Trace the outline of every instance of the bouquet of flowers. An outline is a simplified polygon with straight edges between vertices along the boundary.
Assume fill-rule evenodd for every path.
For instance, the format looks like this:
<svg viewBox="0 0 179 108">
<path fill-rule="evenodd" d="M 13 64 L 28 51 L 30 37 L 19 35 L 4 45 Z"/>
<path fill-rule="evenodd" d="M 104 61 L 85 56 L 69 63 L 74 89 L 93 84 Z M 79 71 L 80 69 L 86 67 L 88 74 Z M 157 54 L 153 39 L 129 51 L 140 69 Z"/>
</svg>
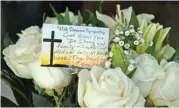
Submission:
<svg viewBox="0 0 179 108">
<path fill-rule="evenodd" d="M 102 13 L 101 4 L 98 10 L 94 13 L 87 9 L 89 16 L 85 22 L 79 10 L 77 16 L 67 8 L 64 13 L 58 13 L 52 5 L 50 5 L 55 17 L 42 16 L 45 24 L 54 24 L 86 26 L 97 27 L 106 27 L 110 29 L 109 40 L 109 52 L 103 67 L 97 66 L 94 65 L 91 69 L 81 69 L 77 68 L 75 69 L 60 67 L 42 67 L 39 63 L 41 50 L 42 28 L 35 26 L 29 27 L 16 34 L 19 36 L 18 41 L 14 43 L 7 35 L 2 43 L 4 43 L 3 56 L 1 59 L 2 63 L 1 74 L 1 80 L 2 80 L 11 87 L 18 103 L 16 106 L 22 106 L 67 107 L 138 107 L 160 106 L 175 107 L 179 107 L 179 86 L 176 85 L 179 81 L 179 64 L 177 60 L 179 57 L 179 50 L 173 48 L 167 41 L 171 27 L 165 27 L 158 23 L 153 23 L 154 15 L 145 13 L 136 15 L 132 7 L 125 9 L 121 9 L 119 3 L 116 7 L 116 14 L 112 17 Z"/>
</svg>

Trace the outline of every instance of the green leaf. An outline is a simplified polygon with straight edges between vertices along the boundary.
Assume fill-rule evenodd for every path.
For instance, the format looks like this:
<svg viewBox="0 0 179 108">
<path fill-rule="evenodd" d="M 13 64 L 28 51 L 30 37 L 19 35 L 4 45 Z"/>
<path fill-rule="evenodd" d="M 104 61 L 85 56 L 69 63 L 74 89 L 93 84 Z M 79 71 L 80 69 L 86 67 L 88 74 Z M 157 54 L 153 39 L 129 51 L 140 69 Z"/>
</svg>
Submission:
<svg viewBox="0 0 179 108">
<path fill-rule="evenodd" d="M 51 8 L 53 12 L 57 19 L 59 25 L 60 24 L 64 24 L 64 18 L 60 13 L 56 12 L 55 8 L 49 3 L 49 5 Z M 65 14 L 65 16 L 66 16 L 66 15 Z"/>
<path fill-rule="evenodd" d="M 173 60 L 176 60 L 174 61 L 179 60 L 179 43 L 175 49 L 176 50 Z"/>
<path fill-rule="evenodd" d="M 139 23 L 135 13 L 132 9 L 131 16 L 131 18 L 129 23 L 130 25 L 134 25 L 135 27 L 139 27 Z"/>
<path fill-rule="evenodd" d="M 2 96 L 1 97 L 1 107 L 18 107 L 18 105 L 17 105 L 7 98 Z"/>
<path fill-rule="evenodd" d="M 160 32 L 160 36 L 159 34 L 156 44 L 156 50 L 160 49 L 164 40 L 168 34 L 171 28 L 169 27 L 164 29 L 163 28 Z"/>
<path fill-rule="evenodd" d="M 7 33 L 3 40 L 3 48 L 8 47 L 10 45 L 14 44 L 12 40 L 10 38 L 8 33 Z"/>
<path fill-rule="evenodd" d="M 67 6 L 66 9 L 64 19 L 64 24 L 70 25 L 72 23 L 70 21 L 69 10 Z"/>
<path fill-rule="evenodd" d="M 133 78 L 132 77 L 136 71 L 136 69 L 135 69 L 127 75 L 129 78 Z"/>
<path fill-rule="evenodd" d="M 99 5 L 99 7 L 98 12 L 101 13 L 102 13 L 102 5 L 104 1 L 102 0 Z"/>
<path fill-rule="evenodd" d="M 46 17 L 46 13 L 44 13 L 42 18 L 44 19 L 42 19 L 44 24 Z"/>
<path fill-rule="evenodd" d="M 156 24 L 150 24 L 145 31 L 143 35 L 143 37 L 146 43 L 143 45 L 139 45 L 136 47 L 137 51 L 137 53 L 141 54 L 144 53 L 145 53 L 149 46 L 151 41 L 152 41 L 157 31 L 156 30 Z"/>
<path fill-rule="evenodd" d="M 115 67 L 120 67 L 124 72 L 125 70 L 125 56 L 123 50 L 121 46 L 117 44 L 112 44 L 111 51 L 113 53 L 112 62 L 112 66 Z"/>
<path fill-rule="evenodd" d="M 33 97 L 33 101 L 34 107 L 54 107 L 54 105 L 45 98 L 43 96 L 33 93 L 32 92 Z"/>
<path fill-rule="evenodd" d="M 88 20 L 85 22 L 88 24 L 92 24 L 94 27 L 96 24 L 96 18 L 94 14 L 94 13 L 87 9 L 86 11 L 88 12 L 89 16 L 88 15 Z"/>
<path fill-rule="evenodd" d="M 81 14 L 80 10 L 78 10 L 78 25 L 81 25 L 83 22 L 83 18 Z"/>
</svg>

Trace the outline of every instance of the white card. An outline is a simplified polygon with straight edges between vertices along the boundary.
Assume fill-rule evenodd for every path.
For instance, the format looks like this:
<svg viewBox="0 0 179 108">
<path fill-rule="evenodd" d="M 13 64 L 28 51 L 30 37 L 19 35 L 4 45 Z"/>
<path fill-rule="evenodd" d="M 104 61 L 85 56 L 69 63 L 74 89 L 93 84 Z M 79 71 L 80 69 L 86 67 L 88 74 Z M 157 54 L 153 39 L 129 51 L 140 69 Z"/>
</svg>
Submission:
<svg viewBox="0 0 179 108">
<path fill-rule="evenodd" d="M 96 66 L 104 66 L 104 64 L 107 58 L 108 49 L 109 33 L 109 28 L 94 27 L 82 26 L 64 25 L 44 24 L 43 23 L 42 36 L 43 36 L 42 41 L 41 63 L 42 66 L 55 66 L 59 67 L 64 66 L 70 67 L 69 66 L 85 68 L 90 68 L 95 65 Z"/>
</svg>

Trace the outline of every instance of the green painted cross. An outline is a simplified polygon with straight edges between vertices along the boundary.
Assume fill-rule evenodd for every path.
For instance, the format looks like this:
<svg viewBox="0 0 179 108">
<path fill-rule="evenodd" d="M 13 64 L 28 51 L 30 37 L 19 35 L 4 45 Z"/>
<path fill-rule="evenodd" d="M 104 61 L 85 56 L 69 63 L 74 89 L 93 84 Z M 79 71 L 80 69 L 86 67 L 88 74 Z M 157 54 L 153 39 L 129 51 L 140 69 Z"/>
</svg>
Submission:
<svg viewBox="0 0 179 108">
<path fill-rule="evenodd" d="M 51 39 L 45 38 L 44 37 L 43 42 L 51 42 L 50 48 L 51 46 L 50 51 L 50 66 L 54 65 L 53 64 L 53 57 L 54 53 L 53 55 L 54 51 L 54 42 L 62 43 L 61 42 L 63 41 L 60 39 L 54 39 L 54 33 L 56 32 L 52 31 L 51 34 Z"/>
</svg>

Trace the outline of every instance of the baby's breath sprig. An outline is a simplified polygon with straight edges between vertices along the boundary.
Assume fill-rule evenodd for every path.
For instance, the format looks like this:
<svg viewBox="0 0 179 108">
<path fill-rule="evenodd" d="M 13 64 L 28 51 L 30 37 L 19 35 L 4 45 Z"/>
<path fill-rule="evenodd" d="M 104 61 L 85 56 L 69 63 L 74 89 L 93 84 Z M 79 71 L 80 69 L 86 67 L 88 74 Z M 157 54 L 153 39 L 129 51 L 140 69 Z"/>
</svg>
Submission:
<svg viewBox="0 0 179 108">
<path fill-rule="evenodd" d="M 107 60 L 105 63 L 105 68 L 108 68 L 106 69 L 111 68 L 111 63 L 112 65 L 111 61 L 112 62 L 113 53 L 111 52 L 109 52 Z"/>
<path fill-rule="evenodd" d="M 135 49 L 136 47 L 137 46 L 143 44 L 141 45 L 145 44 L 145 42 L 143 38 L 142 37 L 143 33 L 141 29 L 139 28 L 135 28 L 134 25 L 129 25 L 129 27 L 125 28 L 121 28 L 120 26 L 115 28 L 114 32 L 112 33 L 116 36 L 113 39 L 113 43 L 119 44 L 124 50 L 124 52 L 126 55 L 130 53 L 128 52 L 132 49 Z"/>
</svg>

